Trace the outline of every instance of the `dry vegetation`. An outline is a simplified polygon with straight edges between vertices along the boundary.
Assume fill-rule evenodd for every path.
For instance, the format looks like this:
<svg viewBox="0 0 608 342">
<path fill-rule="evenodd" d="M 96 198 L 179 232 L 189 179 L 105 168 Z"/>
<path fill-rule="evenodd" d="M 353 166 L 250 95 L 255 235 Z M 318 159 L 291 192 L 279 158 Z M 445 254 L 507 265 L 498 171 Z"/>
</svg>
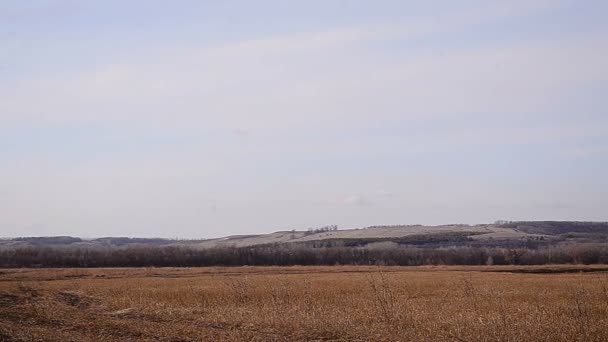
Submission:
<svg viewBox="0 0 608 342">
<path fill-rule="evenodd" d="M 608 275 L 604 266 L 504 267 L 450 267 L 386 268 L 343 266 L 339 267 L 269 267 L 162 269 L 53 269 L 49 270 L 11 269 L 0 270 L 0 341 L 43 340 L 86 341 L 149 340 L 181 341 L 200 340 L 247 340 L 270 341 L 296 340 L 507 341 L 608 341 Z"/>
</svg>

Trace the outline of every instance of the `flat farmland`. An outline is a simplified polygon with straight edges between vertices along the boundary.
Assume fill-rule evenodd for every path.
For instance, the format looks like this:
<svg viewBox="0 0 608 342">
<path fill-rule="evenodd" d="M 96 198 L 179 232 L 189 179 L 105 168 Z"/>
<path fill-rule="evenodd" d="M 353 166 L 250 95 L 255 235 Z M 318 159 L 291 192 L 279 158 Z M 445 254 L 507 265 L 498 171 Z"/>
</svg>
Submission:
<svg viewBox="0 0 608 342">
<path fill-rule="evenodd" d="M 0 269 L 0 341 L 240 341 L 291 341 L 295 340 L 330 341 L 608 341 L 608 266 L 476 267 L 374 267 L 336 266 L 329 267 L 151 268 L 79 269 Z"/>
</svg>

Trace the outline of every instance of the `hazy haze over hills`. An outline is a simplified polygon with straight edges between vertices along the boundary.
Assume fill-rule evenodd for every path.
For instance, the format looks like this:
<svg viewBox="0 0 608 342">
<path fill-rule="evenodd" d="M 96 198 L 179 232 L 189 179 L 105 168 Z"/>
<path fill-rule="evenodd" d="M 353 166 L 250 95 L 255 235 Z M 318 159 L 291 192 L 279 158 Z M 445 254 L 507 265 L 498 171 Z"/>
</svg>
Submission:
<svg viewBox="0 0 608 342">
<path fill-rule="evenodd" d="M 347 247 L 368 247 L 378 243 L 384 243 L 381 247 L 388 248 L 403 245 L 424 246 L 436 248 L 473 244 L 479 247 L 515 247 L 536 248 L 545 246 L 579 243 L 608 243 L 608 222 L 578 222 L 540 221 L 538 222 L 501 222 L 492 224 L 472 225 L 449 225 L 433 226 L 411 225 L 375 226 L 353 229 L 338 230 L 338 226 L 328 226 L 300 231 L 296 230 L 250 235 L 234 235 L 213 239 L 191 240 L 182 240 L 155 238 L 108 237 L 91 239 L 64 236 L 46 237 L 26 237 L 0 240 L 0 248 L 29 247 L 80 247 L 84 248 L 142 246 L 184 246 L 200 248 L 235 247 L 298 245 L 317 247 L 314 243 L 324 241 Z"/>
</svg>

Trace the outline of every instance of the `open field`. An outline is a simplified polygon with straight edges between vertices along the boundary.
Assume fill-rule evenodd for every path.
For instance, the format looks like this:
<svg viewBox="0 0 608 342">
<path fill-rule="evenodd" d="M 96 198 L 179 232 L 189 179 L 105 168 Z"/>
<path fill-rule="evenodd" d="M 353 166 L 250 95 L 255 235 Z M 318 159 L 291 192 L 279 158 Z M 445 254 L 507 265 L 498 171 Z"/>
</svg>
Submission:
<svg viewBox="0 0 608 342">
<path fill-rule="evenodd" d="M 608 266 L 478 267 L 357 267 L 353 266 L 317 267 L 158 268 L 119 269 L 0 269 L 0 341 L 32 341 L 36 340 L 87 341 L 148 340 L 182 341 L 199 340 L 232 340 L 285 341 L 289 340 L 494 341 L 608 341 Z"/>
</svg>

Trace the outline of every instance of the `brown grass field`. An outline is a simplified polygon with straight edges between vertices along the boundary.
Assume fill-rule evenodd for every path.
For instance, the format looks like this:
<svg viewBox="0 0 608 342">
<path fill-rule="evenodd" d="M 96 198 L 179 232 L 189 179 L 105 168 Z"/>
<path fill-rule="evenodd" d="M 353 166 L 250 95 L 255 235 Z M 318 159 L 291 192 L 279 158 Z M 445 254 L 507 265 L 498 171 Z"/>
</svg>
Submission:
<svg viewBox="0 0 608 342">
<path fill-rule="evenodd" d="M 103 269 L 0 269 L 0 341 L 229 341 L 238 340 L 271 341 L 317 340 L 340 341 L 608 341 L 608 266 L 498 267 L 371 267 L 338 266 L 334 267 L 286 267 Z"/>
</svg>

